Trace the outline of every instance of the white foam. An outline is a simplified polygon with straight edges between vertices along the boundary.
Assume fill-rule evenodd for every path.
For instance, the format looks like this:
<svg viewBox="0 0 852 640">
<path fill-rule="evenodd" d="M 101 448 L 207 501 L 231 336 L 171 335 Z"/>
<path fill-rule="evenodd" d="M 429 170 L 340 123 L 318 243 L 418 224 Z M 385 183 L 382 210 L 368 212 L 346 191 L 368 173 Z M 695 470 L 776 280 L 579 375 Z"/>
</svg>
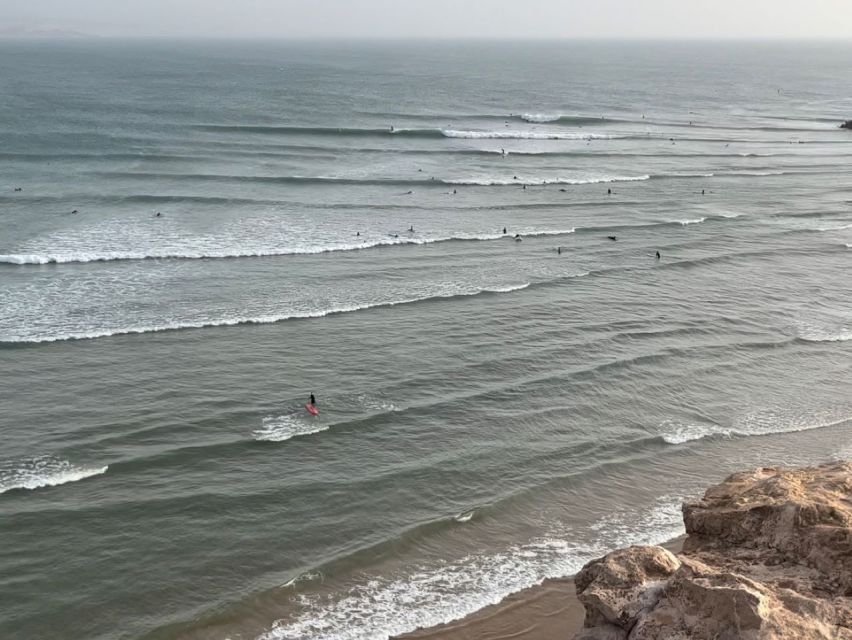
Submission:
<svg viewBox="0 0 852 640">
<path fill-rule="evenodd" d="M 502 178 L 494 178 L 490 177 L 474 178 L 451 179 L 443 180 L 444 184 L 476 186 L 496 186 L 523 185 L 530 186 L 558 184 L 577 185 L 620 182 L 642 181 L 651 179 L 649 175 L 640 175 L 636 176 L 603 176 L 584 178 L 553 177 L 549 178 Z"/>
<path fill-rule="evenodd" d="M 452 138 L 477 139 L 518 139 L 541 140 L 580 140 L 603 139 L 612 139 L 614 136 L 603 134 L 589 133 L 552 132 L 505 130 L 507 131 L 484 131 L 462 130 L 443 129 L 442 134 L 447 137 Z"/>
<path fill-rule="evenodd" d="M 52 456 L 42 456 L 29 459 L 7 463 L 0 467 L 0 494 L 17 489 L 23 489 L 32 490 L 45 487 L 50 487 L 81 480 L 94 476 L 103 474 L 108 470 L 108 466 L 96 467 L 81 467 L 74 465 L 68 461 L 59 459 Z"/>
<path fill-rule="evenodd" d="M 470 521 L 474 516 L 476 512 L 474 508 L 470 510 L 457 514 L 453 519 L 457 522 L 460 523 L 466 523 Z"/>
<path fill-rule="evenodd" d="M 694 219 L 674 220 L 670 222 L 676 222 L 684 226 L 692 224 L 698 224 L 703 222 L 707 219 L 704 217 Z"/>
<path fill-rule="evenodd" d="M 717 425 L 691 423 L 687 424 L 678 423 L 673 421 L 665 421 L 661 426 L 663 430 L 662 438 L 666 443 L 676 445 L 705 438 L 719 435 L 728 436 L 732 435 L 733 430 L 728 428 L 724 428 Z"/>
<path fill-rule="evenodd" d="M 254 439 L 258 441 L 279 442 L 285 441 L 295 437 L 313 434 L 329 429 L 329 424 L 320 422 L 318 418 L 314 418 L 306 413 L 304 418 L 292 415 L 271 416 L 263 419 L 263 426 L 252 433 Z"/>
<path fill-rule="evenodd" d="M 544 114 L 540 113 L 536 114 L 525 113 L 520 116 L 523 120 L 533 123 L 541 123 L 554 122 L 559 120 L 562 116 L 561 114 Z"/>
<path fill-rule="evenodd" d="M 852 322 L 845 318 L 839 317 L 825 317 L 799 321 L 795 327 L 796 337 L 809 342 L 845 342 L 852 339 Z"/>
<path fill-rule="evenodd" d="M 576 573 L 586 562 L 614 548 L 640 543 L 653 544 L 668 540 L 683 533 L 680 499 L 668 496 L 644 512 L 619 513 L 602 520 L 594 532 L 596 543 L 592 545 L 572 544 L 563 538 L 564 531 L 512 546 L 499 553 L 467 556 L 457 561 L 431 566 L 414 567 L 400 575 L 367 579 L 342 594 L 329 596 L 297 594 L 293 598 L 303 611 L 292 618 L 279 621 L 258 640 L 385 640 L 389 637 L 459 619 L 490 604 L 495 604 L 510 594 L 539 583 L 546 578 L 562 577 Z"/>
</svg>

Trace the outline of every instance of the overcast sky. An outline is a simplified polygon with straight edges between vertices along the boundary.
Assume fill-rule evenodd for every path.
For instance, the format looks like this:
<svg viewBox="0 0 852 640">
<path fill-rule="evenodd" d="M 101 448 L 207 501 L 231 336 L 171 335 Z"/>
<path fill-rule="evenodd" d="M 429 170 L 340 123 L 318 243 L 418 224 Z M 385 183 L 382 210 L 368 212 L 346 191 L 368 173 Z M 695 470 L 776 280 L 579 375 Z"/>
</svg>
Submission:
<svg viewBox="0 0 852 640">
<path fill-rule="evenodd" d="M 657 37 L 852 38 L 852 0 L 0 0 L 0 29 L 62 29 L 109 36 L 153 36 L 378 37 L 609 37 L 650 38 Z"/>
</svg>

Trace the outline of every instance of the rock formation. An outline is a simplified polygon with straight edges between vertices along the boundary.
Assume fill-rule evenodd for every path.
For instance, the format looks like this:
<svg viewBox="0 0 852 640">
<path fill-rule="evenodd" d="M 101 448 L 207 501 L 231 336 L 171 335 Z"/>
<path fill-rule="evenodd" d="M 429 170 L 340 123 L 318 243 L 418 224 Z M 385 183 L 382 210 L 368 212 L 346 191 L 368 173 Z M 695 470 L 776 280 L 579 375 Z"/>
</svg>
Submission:
<svg viewBox="0 0 852 640">
<path fill-rule="evenodd" d="M 584 628 L 574 640 L 852 640 L 852 462 L 836 462 L 812 468 L 789 469 L 769 468 L 734 475 L 707 491 L 702 499 L 682 505 L 687 534 L 682 553 L 675 555 L 658 546 L 632 546 L 588 563 L 575 578 L 577 593 L 586 610 Z"/>
</svg>

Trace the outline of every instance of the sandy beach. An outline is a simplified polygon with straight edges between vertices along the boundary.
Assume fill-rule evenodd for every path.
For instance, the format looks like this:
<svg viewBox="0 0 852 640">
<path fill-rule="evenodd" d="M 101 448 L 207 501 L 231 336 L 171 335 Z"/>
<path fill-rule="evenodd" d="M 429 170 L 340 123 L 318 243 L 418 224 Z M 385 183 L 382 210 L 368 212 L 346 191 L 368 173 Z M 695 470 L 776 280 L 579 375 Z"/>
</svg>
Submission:
<svg viewBox="0 0 852 640">
<path fill-rule="evenodd" d="M 489 606 L 459 620 L 399 636 L 396 640 L 566 640 L 582 628 L 584 617 L 584 608 L 577 598 L 573 577 L 546 580 L 541 584 L 510 595 L 497 604 Z M 680 536 L 661 545 L 674 553 L 680 552 L 685 536 Z"/>
</svg>

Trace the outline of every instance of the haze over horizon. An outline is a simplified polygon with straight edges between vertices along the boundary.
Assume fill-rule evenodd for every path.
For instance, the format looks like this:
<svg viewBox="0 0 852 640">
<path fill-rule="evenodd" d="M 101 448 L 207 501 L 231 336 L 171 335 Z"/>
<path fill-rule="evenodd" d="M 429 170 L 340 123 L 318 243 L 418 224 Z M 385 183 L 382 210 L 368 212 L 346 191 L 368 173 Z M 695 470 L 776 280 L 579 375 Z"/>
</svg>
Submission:
<svg viewBox="0 0 852 640">
<path fill-rule="evenodd" d="M 359 0 L 217 0 L 129 0 L 121 4 L 103 0 L 44 0 L 26 5 L 8 0 L 0 0 L 1 33 L 16 34 L 43 32 L 76 32 L 93 36 L 124 37 L 405 38 L 409 37 L 462 38 L 763 38 L 849 38 L 852 33 L 852 3 L 847 0 L 725 0 L 684 2 L 676 0 L 600 0 L 592 5 L 574 0 L 529 0 L 522 5 L 514 0 Z"/>
</svg>

